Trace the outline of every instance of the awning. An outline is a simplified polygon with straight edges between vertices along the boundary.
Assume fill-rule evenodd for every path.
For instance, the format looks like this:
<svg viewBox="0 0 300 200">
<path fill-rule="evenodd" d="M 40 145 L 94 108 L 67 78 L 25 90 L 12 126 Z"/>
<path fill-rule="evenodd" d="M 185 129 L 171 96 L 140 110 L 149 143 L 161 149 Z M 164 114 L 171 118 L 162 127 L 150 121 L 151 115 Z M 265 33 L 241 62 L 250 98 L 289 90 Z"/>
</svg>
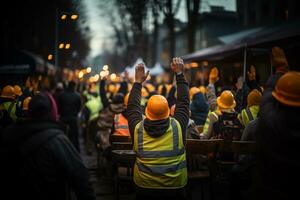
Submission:
<svg viewBox="0 0 300 200">
<path fill-rule="evenodd" d="M 271 48 L 272 46 L 277 45 L 277 42 L 281 40 L 287 40 L 284 42 L 289 43 L 300 42 L 300 22 L 295 22 L 293 23 L 285 24 L 280 26 L 272 27 L 266 27 L 258 31 L 253 31 L 253 33 L 249 34 L 245 37 L 241 38 L 229 43 L 224 45 L 220 45 L 207 48 L 197 51 L 194 53 L 189 54 L 182 57 L 187 62 L 207 60 L 209 61 L 220 60 L 225 58 L 242 52 L 246 44 L 248 48 L 257 48 L 255 47 L 264 48 Z M 297 38 L 295 41 L 295 37 Z M 293 38 L 293 40 L 290 39 Z"/>
</svg>

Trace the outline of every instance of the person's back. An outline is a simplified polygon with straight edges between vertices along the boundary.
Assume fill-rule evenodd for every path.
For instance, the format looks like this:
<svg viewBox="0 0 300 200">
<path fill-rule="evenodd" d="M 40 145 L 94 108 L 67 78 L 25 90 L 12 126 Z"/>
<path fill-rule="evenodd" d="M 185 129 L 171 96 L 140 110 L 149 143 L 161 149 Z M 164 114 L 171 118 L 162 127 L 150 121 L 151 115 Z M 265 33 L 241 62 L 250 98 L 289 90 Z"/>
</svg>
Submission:
<svg viewBox="0 0 300 200">
<path fill-rule="evenodd" d="M 300 164 L 299 154 L 300 150 L 300 117 L 299 119 L 300 111 L 300 72 L 289 72 L 281 77 L 278 81 L 275 88 L 272 93 L 268 92 L 264 94 L 261 106 L 261 110 L 256 131 L 256 137 L 258 148 L 258 164 L 256 180 L 254 184 L 255 190 L 253 191 L 256 199 L 291 199 L 298 195 L 298 182 L 300 178 L 299 168 Z"/>
<path fill-rule="evenodd" d="M 66 137 L 60 125 L 51 119 L 51 103 L 47 97 L 43 95 L 37 95 L 31 100 L 29 108 L 31 120 L 19 122 L 6 129 L 3 135 L 1 143 L 1 156 L 2 162 L 0 172 L 3 192 L 8 195 L 12 199 L 65 199 L 68 192 L 67 186 L 73 189 L 78 199 L 94 199 L 94 194 L 91 186 L 90 188 L 88 171 L 83 164 L 78 153 L 70 142 Z"/>
<path fill-rule="evenodd" d="M 76 83 L 71 82 L 70 81 L 69 86 L 64 92 L 59 95 L 57 99 L 58 109 L 59 113 L 61 118 L 76 118 L 81 108 L 81 98 L 79 94 L 74 90 L 75 84 Z"/>
<path fill-rule="evenodd" d="M 145 74 L 143 64 L 139 64 L 136 68 L 136 80 L 130 93 L 128 107 L 128 120 L 131 137 L 133 141 L 134 147 L 137 157 L 134 168 L 134 181 L 136 185 L 137 199 L 184 199 L 184 187 L 187 182 L 187 173 L 185 147 L 186 137 L 186 130 L 189 118 L 189 110 L 188 85 L 183 75 L 183 64 L 182 60 L 178 58 L 173 58 L 172 68 L 176 75 L 178 96 L 174 118 L 169 117 L 169 109 L 167 99 L 160 95 L 153 95 L 149 100 L 145 112 L 146 118 L 143 118 L 141 104 L 140 106 L 142 84 L 146 79 L 148 74 Z"/>
<path fill-rule="evenodd" d="M 190 106 L 191 114 L 191 119 L 193 119 L 195 121 L 196 125 L 204 125 L 206 119 L 209 111 L 209 107 L 204 96 L 200 91 L 193 96 L 192 101 Z"/>
</svg>

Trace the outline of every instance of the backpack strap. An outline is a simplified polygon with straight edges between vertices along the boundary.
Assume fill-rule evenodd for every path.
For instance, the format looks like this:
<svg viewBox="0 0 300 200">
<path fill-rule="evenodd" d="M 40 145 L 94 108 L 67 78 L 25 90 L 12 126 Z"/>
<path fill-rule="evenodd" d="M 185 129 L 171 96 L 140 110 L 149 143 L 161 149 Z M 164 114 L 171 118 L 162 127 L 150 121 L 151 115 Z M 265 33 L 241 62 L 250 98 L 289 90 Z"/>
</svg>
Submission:
<svg viewBox="0 0 300 200">
<path fill-rule="evenodd" d="M 254 118 L 248 106 L 245 110 L 247 115 L 249 119 L 249 121 L 255 120 L 254 119 Z"/>
</svg>

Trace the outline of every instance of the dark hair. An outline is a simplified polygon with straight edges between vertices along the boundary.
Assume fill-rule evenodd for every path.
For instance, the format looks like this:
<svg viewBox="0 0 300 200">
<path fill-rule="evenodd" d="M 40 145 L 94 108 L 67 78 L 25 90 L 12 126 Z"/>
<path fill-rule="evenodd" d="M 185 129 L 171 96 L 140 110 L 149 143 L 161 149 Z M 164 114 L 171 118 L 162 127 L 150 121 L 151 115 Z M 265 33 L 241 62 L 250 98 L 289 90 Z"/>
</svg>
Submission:
<svg viewBox="0 0 300 200">
<path fill-rule="evenodd" d="M 124 102 L 124 95 L 122 93 L 119 93 L 115 94 L 112 98 L 112 103 L 115 104 L 123 104 Z"/>
<path fill-rule="evenodd" d="M 70 90 L 74 90 L 76 86 L 76 83 L 74 81 L 70 81 L 68 85 L 68 89 Z"/>
</svg>

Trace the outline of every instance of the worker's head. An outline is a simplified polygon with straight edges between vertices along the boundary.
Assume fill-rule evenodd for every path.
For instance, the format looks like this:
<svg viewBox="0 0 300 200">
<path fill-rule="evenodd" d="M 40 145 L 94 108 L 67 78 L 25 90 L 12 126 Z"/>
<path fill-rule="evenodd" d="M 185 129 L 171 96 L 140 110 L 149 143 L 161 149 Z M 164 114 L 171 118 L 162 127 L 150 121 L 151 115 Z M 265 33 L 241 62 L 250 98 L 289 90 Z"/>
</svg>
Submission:
<svg viewBox="0 0 300 200">
<path fill-rule="evenodd" d="M 161 95 L 152 95 L 147 104 L 147 106 L 145 110 L 146 117 L 151 120 L 158 120 L 167 119 L 169 116 L 170 111 L 168 105 L 166 98 Z"/>
<path fill-rule="evenodd" d="M 115 104 L 124 104 L 124 95 L 122 93 L 118 93 L 114 95 L 113 95 L 112 99 L 112 103 Z"/>
<path fill-rule="evenodd" d="M 29 103 L 29 114 L 31 118 L 38 119 L 46 119 L 50 120 L 52 119 L 51 114 L 51 109 L 52 107 L 50 99 L 45 95 L 41 93 L 39 93 L 33 97 Z"/>
<path fill-rule="evenodd" d="M 260 91 L 256 89 L 252 90 L 248 95 L 247 100 L 247 106 L 250 107 L 256 105 L 260 105 L 260 103 L 262 99 L 262 95 Z"/>
<path fill-rule="evenodd" d="M 236 104 L 235 99 L 234 101 L 234 96 L 231 91 L 227 90 L 226 90 L 221 93 L 221 94 L 217 99 L 217 104 L 220 110 L 233 109 L 235 108 Z"/>
<path fill-rule="evenodd" d="M 293 71 L 289 71 L 291 72 L 288 72 L 282 76 L 280 78 L 277 82 L 275 88 L 272 93 L 272 95 L 276 100 L 284 105 L 292 107 L 300 107 L 300 72 Z"/>
<path fill-rule="evenodd" d="M 189 91 L 189 96 L 191 101 L 192 100 L 194 95 L 200 92 L 200 89 L 196 87 L 192 87 Z"/>
<path fill-rule="evenodd" d="M 28 111 L 29 109 L 29 104 L 32 98 L 33 97 L 26 97 L 23 102 L 22 110 L 24 111 Z"/>
<path fill-rule="evenodd" d="M 277 47 L 273 47 L 272 50 L 271 58 L 272 62 L 272 65 L 276 68 L 276 72 L 277 71 L 285 72 L 287 70 L 288 64 L 284 51 L 281 48 Z"/>
<path fill-rule="evenodd" d="M 14 87 L 10 86 L 12 85 L 9 85 L 5 86 L 2 90 L 1 95 L 0 97 L 3 98 L 10 99 L 14 100 L 15 98 L 15 94 Z"/>
<path fill-rule="evenodd" d="M 16 96 L 21 96 L 23 93 L 21 87 L 19 85 L 15 85 L 14 88 L 14 92 Z"/>
<path fill-rule="evenodd" d="M 127 108 L 128 105 L 129 95 L 131 93 L 127 93 L 124 98 L 124 104 Z"/>
<path fill-rule="evenodd" d="M 76 87 L 76 83 L 74 81 L 70 81 L 68 85 L 68 90 L 74 91 Z M 63 88 L 62 87 L 62 89 L 63 89 Z"/>
</svg>

